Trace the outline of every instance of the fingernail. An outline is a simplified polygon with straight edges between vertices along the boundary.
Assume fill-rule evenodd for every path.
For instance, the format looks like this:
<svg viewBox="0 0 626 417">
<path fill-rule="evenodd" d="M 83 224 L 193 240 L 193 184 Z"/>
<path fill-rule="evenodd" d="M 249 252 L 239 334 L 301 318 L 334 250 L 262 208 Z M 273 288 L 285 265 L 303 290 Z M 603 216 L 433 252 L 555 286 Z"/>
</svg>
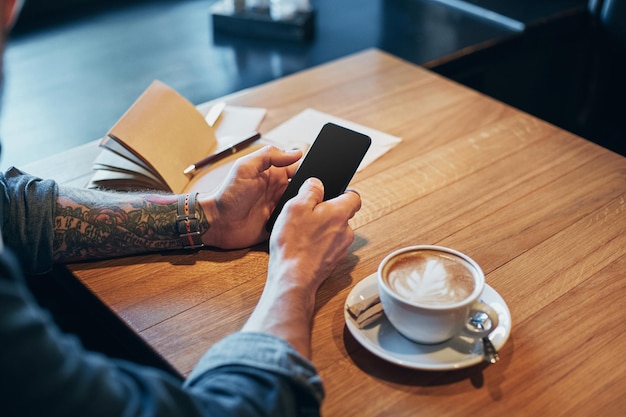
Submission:
<svg viewBox="0 0 626 417">
<path fill-rule="evenodd" d="M 307 181 L 309 184 L 309 185 L 321 188 L 323 188 L 323 183 L 318 178 L 312 177 L 310 178 L 308 178 Z"/>
</svg>

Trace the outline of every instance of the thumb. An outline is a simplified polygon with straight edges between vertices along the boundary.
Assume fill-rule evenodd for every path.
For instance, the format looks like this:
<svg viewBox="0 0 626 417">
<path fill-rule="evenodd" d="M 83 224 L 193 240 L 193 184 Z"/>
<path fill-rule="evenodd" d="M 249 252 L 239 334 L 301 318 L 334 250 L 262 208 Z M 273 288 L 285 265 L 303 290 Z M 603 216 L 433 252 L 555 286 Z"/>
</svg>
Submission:
<svg viewBox="0 0 626 417">
<path fill-rule="evenodd" d="M 324 187 L 322 182 L 318 179 L 313 177 L 306 180 L 300 188 L 298 194 L 297 198 L 300 199 L 306 200 L 313 208 L 323 201 L 324 197 Z"/>
</svg>

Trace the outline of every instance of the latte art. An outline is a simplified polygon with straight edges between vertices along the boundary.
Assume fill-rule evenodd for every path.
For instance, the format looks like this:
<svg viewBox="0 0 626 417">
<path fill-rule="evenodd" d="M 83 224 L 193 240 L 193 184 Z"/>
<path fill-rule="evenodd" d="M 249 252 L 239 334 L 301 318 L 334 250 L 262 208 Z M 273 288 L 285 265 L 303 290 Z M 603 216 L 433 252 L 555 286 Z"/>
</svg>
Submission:
<svg viewBox="0 0 626 417">
<path fill-rule="evenodd" d="M 465 260 L 449 255 L 431 251 L 421 251 L 417 252 L 409 252 L 397 258 L 388 265 L 386 275 L 389 286 L 399 296 L 411 302 L 422 304 L 453 304 L 465 300 L 473 293 L 475 286 L 475 279 L 473 269 Z"/>
</svg>

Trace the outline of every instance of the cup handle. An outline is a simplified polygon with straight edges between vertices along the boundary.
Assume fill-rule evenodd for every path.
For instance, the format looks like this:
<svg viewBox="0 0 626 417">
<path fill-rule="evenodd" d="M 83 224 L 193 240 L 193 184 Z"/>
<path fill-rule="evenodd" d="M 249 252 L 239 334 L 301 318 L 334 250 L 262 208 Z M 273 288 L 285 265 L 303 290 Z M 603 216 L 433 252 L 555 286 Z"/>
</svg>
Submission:
<svg viewBox="0 0 626 417">
<path fill-rule="evenodd" d="M 470 314 L 465 326 L 465 330 L 470 336 L 478 338 L 486 337 L 494 330 L 498 327 L 499 321 L 498 313 L 489 305 L 483 302 L 479 301 L 470 306 Z M 490 327 L 486 329 L 482 327 L 482 323 L 488 320 L 478 320 L 474 319 L 481 313 L 483 313 L 488 316 L 488 318 L 491 323 Z"/>
</svg>

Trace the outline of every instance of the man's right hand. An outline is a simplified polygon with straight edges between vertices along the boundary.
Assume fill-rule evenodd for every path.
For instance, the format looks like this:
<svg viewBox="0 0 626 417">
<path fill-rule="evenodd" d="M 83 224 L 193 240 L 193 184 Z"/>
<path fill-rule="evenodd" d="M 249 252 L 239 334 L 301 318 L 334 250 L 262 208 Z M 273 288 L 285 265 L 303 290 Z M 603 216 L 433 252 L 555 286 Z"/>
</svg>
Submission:
<svg viewBox="0 0 626 417">
<path fill-rule="evenodd" d="M 245 331 L 269 333 L 285 340 L 304 356 L 310 358 L 311 325 L 315 308 L 316 294 L 318 289 L 345 255 L 354 238 L 354 233 L 348 222 L 361 207 L 361 200 L 358 193 L 349 191 L 333 199 L 323 201 L 324 189 L 321 181 L 312 177 L 304 183 L 295 197 L 288 201 L 276 222 L 270 237 L 270 256 L 267 279 L 263 293 L 253 313 L 243 329 Z"/>
<path fill-rule="evenodd" d="M 356 192 L 348 191 L 333 199 L 323 202 L 324 188 L 320 180 L 312 177 L 304 183 L 298 194 L 286 204 L 284 210 L 278 218 L 270 240 L 270 275 L 276 271 L 280 271 L 277 277 L 294 279 L 302 285 L 311 285 L 314 292 L 319 287 L 345 255 L 354 238 L 354 234 L 348 222 L 361 207 L 361 198 Z"/>
</svg>

